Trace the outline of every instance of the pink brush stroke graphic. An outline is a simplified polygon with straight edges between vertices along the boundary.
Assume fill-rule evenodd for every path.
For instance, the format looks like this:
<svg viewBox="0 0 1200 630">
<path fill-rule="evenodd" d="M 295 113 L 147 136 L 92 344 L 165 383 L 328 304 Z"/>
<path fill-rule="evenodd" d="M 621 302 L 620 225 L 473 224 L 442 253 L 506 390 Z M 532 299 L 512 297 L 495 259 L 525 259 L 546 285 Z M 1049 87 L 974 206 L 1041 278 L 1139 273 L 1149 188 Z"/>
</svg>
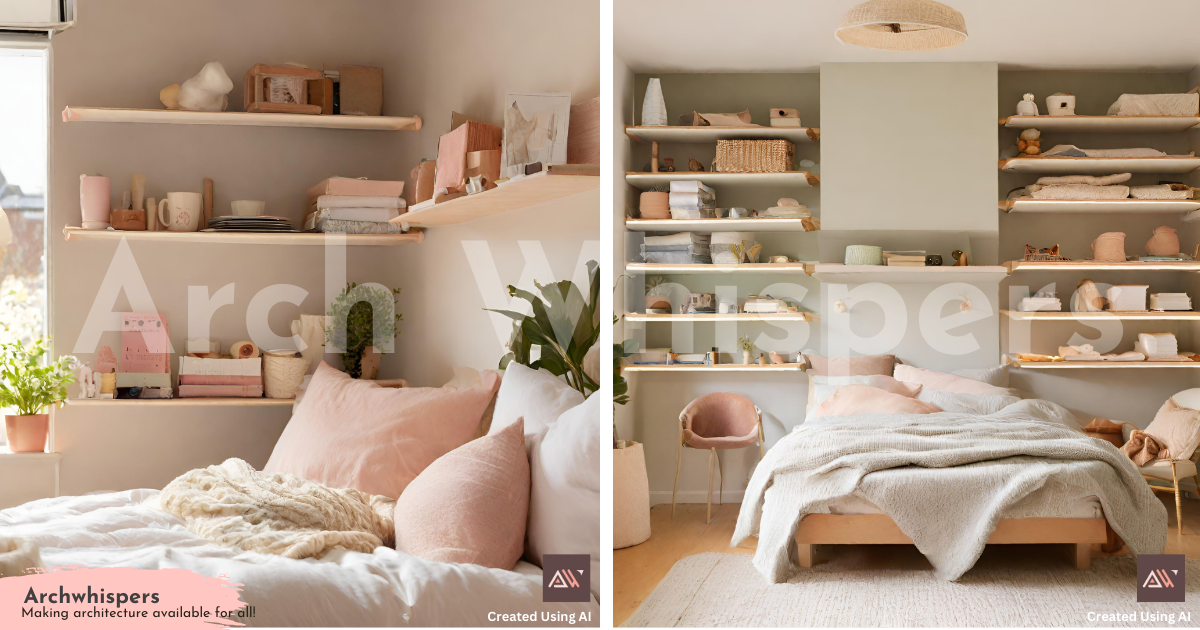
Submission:
<svg viewBox="0 0 1200 630">
<path fill-rule="evenodd" d="M 148 570 L 119 567 L 97 568 L 54 567 L 35 570 L 34 574 L 0 579 L 0 628 L 18 630 L 50 627 L 116 629 L 209 630 L 241 626 L 235 612 L 247 605 L 239 599 L 242 584 L 232 582 L 228 577 L 210 578 L 185 569 Z M 101 602 L 87 601 L 89 586 L 92 594 L 103 598 Z M 31 609 L 46 616 L 34 617 L 22 614 Z M 69 603 L 57 603 L 61 593 L 68 594 Z M 39 603 L 28 601 L 31 588 Z M 68 625 L 61 626 L 62 616 L 65 611 Z M 199 616 L 180 616 L 181 610 L 184 614 L 200 612 Z M 83 611 L 87 616 L 75 617 L 76 611 Z M 139 603 L 129 601 L 135 593 Z M 118 606 L 117 601 L 122 594 L 125 600 Z M 152 601 L 143 603 L 143 597 Z"/>
</svg>

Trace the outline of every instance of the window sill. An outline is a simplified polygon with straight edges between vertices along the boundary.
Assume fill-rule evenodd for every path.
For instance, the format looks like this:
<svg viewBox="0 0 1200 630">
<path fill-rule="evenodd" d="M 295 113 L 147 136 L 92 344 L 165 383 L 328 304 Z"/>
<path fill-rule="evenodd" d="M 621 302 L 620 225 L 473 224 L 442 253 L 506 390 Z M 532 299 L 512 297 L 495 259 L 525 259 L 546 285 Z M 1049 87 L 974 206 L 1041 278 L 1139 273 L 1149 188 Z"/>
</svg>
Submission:
<svg viewBox="0 0 1200 630">
<path fill-rule="evenodd" d="M 59 461 L 62 457 L 62 452 L 54 452 L 48 453 L 44 452 L 18 453 L 11 452 L 6 445 L 0 445 L 0 463 L 15 461 Z"/>
</svg>

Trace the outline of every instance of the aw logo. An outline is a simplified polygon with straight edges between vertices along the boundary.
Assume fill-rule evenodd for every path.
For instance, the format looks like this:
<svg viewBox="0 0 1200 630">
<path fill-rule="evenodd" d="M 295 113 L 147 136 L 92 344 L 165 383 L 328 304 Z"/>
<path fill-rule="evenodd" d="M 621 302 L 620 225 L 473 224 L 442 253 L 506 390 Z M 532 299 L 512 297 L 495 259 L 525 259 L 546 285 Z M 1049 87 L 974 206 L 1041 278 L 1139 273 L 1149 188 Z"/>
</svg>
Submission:
<svg viewBox="0 0 1200 630">
<path fill-rule="evenodd" d="M 1137 594 L 1137 602 L 1184 602 L 1185 564 L 1185 556 L 1181 554 L 1171 554 L 1169 555 L 1138 555 L 1137 560 L 1137 573 L 1138 577 Z"/>
<path fill-rule="evenodd" d="M 548 554 L 543 556 L 543 602 L 587 602 L 591 601 L 590 582 L 590 572 L 591 556 L 587 554 Z"/>
</svg>

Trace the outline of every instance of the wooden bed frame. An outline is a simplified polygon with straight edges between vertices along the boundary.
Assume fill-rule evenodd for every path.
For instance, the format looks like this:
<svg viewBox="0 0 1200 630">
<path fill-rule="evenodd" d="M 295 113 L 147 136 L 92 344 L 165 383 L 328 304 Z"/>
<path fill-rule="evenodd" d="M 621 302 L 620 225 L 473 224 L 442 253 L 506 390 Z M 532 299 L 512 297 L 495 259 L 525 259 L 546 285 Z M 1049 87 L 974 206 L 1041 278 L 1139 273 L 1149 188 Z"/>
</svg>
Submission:
<svg viewBox="0 0 1200 630">
<path fill-rule="evenodd" d="M 1078 569 L 1089 569 L 1093 546 L 1109 542 L 1107 524 L 1105 518 L 1021 518 L 1017 519 L 1000 519 L 987 544 L 1072 544 L 1074 548 L 1074 566 Z M 860 515 L 809 514 L 800 520 L 795 537 L 798 546 L 800 566 L 807 568 L 813 566 L 813 545 L 862 544 L 913 544 L 912 539 L 905 535 L 890 517 L 882 514 Z"/>
</svg>

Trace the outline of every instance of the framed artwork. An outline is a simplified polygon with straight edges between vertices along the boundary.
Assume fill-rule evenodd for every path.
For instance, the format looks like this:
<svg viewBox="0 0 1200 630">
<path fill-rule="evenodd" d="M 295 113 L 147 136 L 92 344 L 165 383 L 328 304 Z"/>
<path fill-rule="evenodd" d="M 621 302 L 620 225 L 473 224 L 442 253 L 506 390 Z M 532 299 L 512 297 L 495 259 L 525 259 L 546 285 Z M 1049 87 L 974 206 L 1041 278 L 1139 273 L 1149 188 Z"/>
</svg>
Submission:
<svg viewBox="0 0 1200 630">
<path fill-rule="evenodd" d="M 533 93 L 507 92 L 505 97 L 502 166 L 502 177 L 511 177 L 523 174 L 525 164 L 539 162 L 544 165 L 563 164 L 567 163 L 567 140 L 570 117 L 571 96 L 569 92 L 555 93 Z"/>
</svg>

